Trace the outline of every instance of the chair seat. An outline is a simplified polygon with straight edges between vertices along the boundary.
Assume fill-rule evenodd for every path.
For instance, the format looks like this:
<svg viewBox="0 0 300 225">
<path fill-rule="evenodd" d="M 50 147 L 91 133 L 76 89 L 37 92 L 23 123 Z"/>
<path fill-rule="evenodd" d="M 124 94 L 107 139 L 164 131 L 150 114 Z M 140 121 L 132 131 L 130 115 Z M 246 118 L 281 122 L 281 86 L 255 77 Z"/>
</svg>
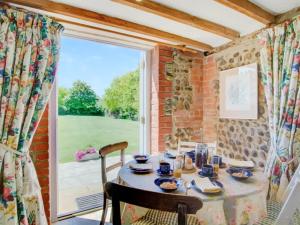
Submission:
<svg viewBox="0 0 300 225">
<path fill-rule="evenodd" d="M 146 213 L 147 214 L 131 225 L 153 225 L 157 224 L 164 225 L 174 225 L 178 224 L 177 217 L 177 213 L 173 213 L 156 210 L 151 209 Z M 188 215 L 187 220 L 187 224 L 190 225 L 200 225 L 200 224 L 196 216 L 194 215 Z"/>
<path fill-rule="evenodd" d="M 153 221 L 148 219 L 142 218 L 140 219 L 131 225 L 156 225 L 156 222 Z"/>
<path fill-rule="evenodd" d="M 268 214 L 266 218 L 265 218 L 261 221 L 254 225 L 273 225 L 278 217 L 279 214 L 281 210 L 282 206 L 282 204 L 278 202 L 270 200 L 269 200 L 267 204 L 267 212 Z"/>
</svg>

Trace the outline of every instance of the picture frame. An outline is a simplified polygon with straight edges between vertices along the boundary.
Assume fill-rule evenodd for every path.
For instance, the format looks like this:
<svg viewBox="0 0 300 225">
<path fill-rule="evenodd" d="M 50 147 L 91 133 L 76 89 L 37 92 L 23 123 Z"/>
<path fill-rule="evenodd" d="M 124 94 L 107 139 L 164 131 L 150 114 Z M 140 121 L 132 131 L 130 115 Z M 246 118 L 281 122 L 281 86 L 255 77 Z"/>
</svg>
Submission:
<svg viewBox="0 0 300 225">
<path fill-rule="evenodd" d="M 219 118 L 236 119 L 258 119 L 258 80 L 257 63 L 254 63 L 227 70 L 222 71 L 219 73 L 220 87 L 220 111 Z"/>
</svg>

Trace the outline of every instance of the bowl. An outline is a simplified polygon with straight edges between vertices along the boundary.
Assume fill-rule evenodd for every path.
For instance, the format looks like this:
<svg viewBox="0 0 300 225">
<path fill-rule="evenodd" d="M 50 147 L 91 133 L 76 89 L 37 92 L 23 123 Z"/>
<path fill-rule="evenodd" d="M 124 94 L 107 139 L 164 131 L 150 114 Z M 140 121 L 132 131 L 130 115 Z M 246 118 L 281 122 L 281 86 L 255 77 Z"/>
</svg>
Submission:
<svg viewBox="0 0 300 225">
<path fill-rule="evenodd" d="M 165 192 L 169 192 L 176 191 L 178 188 L 180 184 L 179 181 L 174 178 L 157 178 L 154 182 L 156 186 L 157 186 L 162 190 Z M 166 183 L 172 183 L 175 185 L 170 185 L 170 187 L 169 187 L 162 185 Z"/>
<path fill-rule="evenodd" d="M 135 155 L 133 156 L 137 163 L 145 163 L 149 160 L 149 156 L 147 155 Z"/>
<path fill-rule="evenodd" d="M 234 178 L 238 180 L 244 180 L 248 179 L 248 178 L 253 176 L 253 174 L 250 170 L 237 168 L 230 168 L 225 171 L 228 173 Z"/>
</svg>

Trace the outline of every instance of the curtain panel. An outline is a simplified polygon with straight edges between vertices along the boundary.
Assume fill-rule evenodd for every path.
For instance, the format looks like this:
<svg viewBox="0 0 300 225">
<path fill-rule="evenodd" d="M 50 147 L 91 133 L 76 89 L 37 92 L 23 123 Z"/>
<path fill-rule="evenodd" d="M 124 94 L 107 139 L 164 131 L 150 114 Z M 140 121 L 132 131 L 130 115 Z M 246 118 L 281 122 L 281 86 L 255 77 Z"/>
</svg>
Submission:
<svg viewBox="0 0 300 225">
<path fill-rule="evenodd" d="M 41 190 L 33 163 L 28 152 L 34 134 L 48 100 L 55 76 L 58 58 L 60 37 L 63 27 L 48 17 L 34 13 L 0 4 L 0 225 L 43 225 L 47 224 L 43 203 L 41 195 Z"/>
<path fill-rule="evenodd" d="M 268 110 L 270 134 L 271 138 L 271 145 L 267 159 L 266 167 L 266 171 L 270 177 L 271 181 L 270 188 L 270 197 L 280 201 L 290 178 L 293 174 L 293 172 L 299 161 L 300 153 L 300 118 L 299 114 L 300 108 L 300 75 L 299 71 L 300 63 L 300 16 L 285 23 L 269 29 L 264 30 L 258 37 L 259 41 L 262 46 L 260 53 L 262 80 L 264 87 Z"/>
</svg>

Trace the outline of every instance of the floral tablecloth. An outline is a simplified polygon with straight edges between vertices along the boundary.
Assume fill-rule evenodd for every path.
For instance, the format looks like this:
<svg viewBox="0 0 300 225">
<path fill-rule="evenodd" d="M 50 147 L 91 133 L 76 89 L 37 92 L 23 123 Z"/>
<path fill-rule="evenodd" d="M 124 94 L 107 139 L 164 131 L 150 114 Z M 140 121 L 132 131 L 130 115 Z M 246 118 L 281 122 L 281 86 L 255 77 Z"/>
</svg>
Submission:
<svg viewBox="0 0 300 225">
<path fill-rule="evenodd" d="M 268 187 L 268 180 L 265 174 L 261 171 L 255 171 L 254 176 L 244 181 L 238 181 L 234 179 L 226 173 L 225 169 L 220 169 L 218 180 L 224 185 L 224 192 L 221 194 L 213 196 L 208 196 L 200 193 L 193 189 L 188 190 L 188 195 L 195 196 L 201 198 L 203 202 L 203 206 L 196 214 L 201 225 L 252 225 L 267 215 L 267 204 L 266 199 Z M 126 185 L 146 190 L 161 192 L 161 190 L 154 184 L 154 180 L 158 177 L 155 173 L 144 175 L 137 175 L 130 172 L 127 164 L 119 171 L 119 178 L 122 183 Z M 122 224 L 130 224 L 145 215 L 148 209 L 126 204 L 123 209 L 122 218 Z M 183 174 L 182 178 L 186 181 L 190 181 L 198 178 L 197 172 L 192 174 Z M 158 158 L 155 157 L 151 159 L 153 164 L 154 172 L 158 167 Z M 176 192 L 184 195 L 185 193 L 184 186 Z"/>
</svg>

